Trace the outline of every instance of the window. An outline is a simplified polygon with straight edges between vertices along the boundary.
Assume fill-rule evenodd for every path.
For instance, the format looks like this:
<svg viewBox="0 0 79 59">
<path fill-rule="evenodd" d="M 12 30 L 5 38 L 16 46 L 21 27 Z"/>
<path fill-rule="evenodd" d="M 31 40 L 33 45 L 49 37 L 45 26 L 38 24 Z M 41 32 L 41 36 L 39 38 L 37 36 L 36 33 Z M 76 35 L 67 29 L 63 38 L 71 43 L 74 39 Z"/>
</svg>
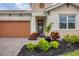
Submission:
<svg viewBox="0 0 79 59">
<path fill-rule="evenodd" d="M 61 15 L 60 18 L 60 29 L 75 29 L 75 16 L 71 15 L 67 16 L 65 15 Z"/>
<path fill-rule="evenodd" d="M 67 23 L 66 17 L 67 16 L 60 16 L 60 28 L 62 29 L 66 29 L 67 26 L 66 21 Z"/>
<path fill-rule="evenodd" d="M 75 16 L 68 16 L 68 28 L 70 29 L 74 29 L 75 27 Z"/>
</svg>

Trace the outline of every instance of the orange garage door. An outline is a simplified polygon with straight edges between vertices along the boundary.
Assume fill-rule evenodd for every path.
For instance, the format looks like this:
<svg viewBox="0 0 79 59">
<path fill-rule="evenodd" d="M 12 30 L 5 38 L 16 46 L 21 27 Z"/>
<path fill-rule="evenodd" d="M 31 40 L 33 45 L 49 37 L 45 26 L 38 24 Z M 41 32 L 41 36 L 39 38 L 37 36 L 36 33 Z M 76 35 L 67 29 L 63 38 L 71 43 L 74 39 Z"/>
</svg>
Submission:
<svg viewBox="0 0 79 59">
<path fill-rule="evenodd" d="M 30 33 L 30 22 L 28 21 L 24 22 L 20 21 L 0 21 L 0 37 L 29 37 Z"/>
</svg>

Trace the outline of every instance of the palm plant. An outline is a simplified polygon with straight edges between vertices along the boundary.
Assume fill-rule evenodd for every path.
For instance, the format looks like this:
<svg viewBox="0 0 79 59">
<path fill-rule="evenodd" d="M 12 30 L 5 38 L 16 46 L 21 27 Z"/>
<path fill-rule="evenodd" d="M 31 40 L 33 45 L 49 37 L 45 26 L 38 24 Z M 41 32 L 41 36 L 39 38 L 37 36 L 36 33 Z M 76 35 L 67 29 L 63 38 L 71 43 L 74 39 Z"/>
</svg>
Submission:
<svg viewBox="0 0 79 59">
<path fill-rule="evenodd" d="M 53 23 L 51 23 L 47 25 L 45 29 L 46 29 L 46 35 L 47 37 L 51 29 Z"/>
</svg>

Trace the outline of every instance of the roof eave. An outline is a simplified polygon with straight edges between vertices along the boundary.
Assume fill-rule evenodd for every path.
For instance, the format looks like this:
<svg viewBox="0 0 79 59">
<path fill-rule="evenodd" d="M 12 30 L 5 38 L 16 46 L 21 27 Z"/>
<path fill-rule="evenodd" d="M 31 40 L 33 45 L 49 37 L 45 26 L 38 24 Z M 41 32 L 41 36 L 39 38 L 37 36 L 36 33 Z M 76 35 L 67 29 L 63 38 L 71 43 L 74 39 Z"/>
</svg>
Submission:
<svg viewBox="0 0 79 59">
<path fill-rule="evenodd" d="M 63 3 L 61 4 L 60 3 L 56 4 L 56 5 L 45 8 L 44 11 L 46 12 L 50 10 L 58 7 L 64 4 L 65 4 L 67 3 Z M 72 4 L 73 4 L 79 8 L 79 5 L 74 3 L 69 3 Z"/>
<path fill-rule="evenodd" d="M 53 5 L 44 9 L 45 12 L 55 8 L 64 4 L 64 3 L 61 4 L 59 3 L 55 5 Z"/>
<path fill-rule="evenodd" d="M 31 11 L 32 10 L 0 10 L 0 13 L 29 13 L 30 15 Z"/>
</svg>

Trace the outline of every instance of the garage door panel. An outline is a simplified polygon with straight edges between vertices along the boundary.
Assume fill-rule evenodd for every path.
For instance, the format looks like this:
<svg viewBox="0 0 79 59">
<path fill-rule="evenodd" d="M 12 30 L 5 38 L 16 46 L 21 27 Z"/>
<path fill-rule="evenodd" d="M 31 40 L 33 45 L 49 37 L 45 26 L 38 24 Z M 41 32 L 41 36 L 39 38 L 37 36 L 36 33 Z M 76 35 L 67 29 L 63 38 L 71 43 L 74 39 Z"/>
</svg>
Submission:
<svg viewBox="0 0 79 59">
<path fill-rule="evenodd" d="M 25 22 L 17 22 L 13 21 L 15 22 L 11 22 L 7 21 L 9 22 L 0 22 L 0 37 L 29 37 L 30 33 L 30 22 L 29 21 Z"/>
</svg>

